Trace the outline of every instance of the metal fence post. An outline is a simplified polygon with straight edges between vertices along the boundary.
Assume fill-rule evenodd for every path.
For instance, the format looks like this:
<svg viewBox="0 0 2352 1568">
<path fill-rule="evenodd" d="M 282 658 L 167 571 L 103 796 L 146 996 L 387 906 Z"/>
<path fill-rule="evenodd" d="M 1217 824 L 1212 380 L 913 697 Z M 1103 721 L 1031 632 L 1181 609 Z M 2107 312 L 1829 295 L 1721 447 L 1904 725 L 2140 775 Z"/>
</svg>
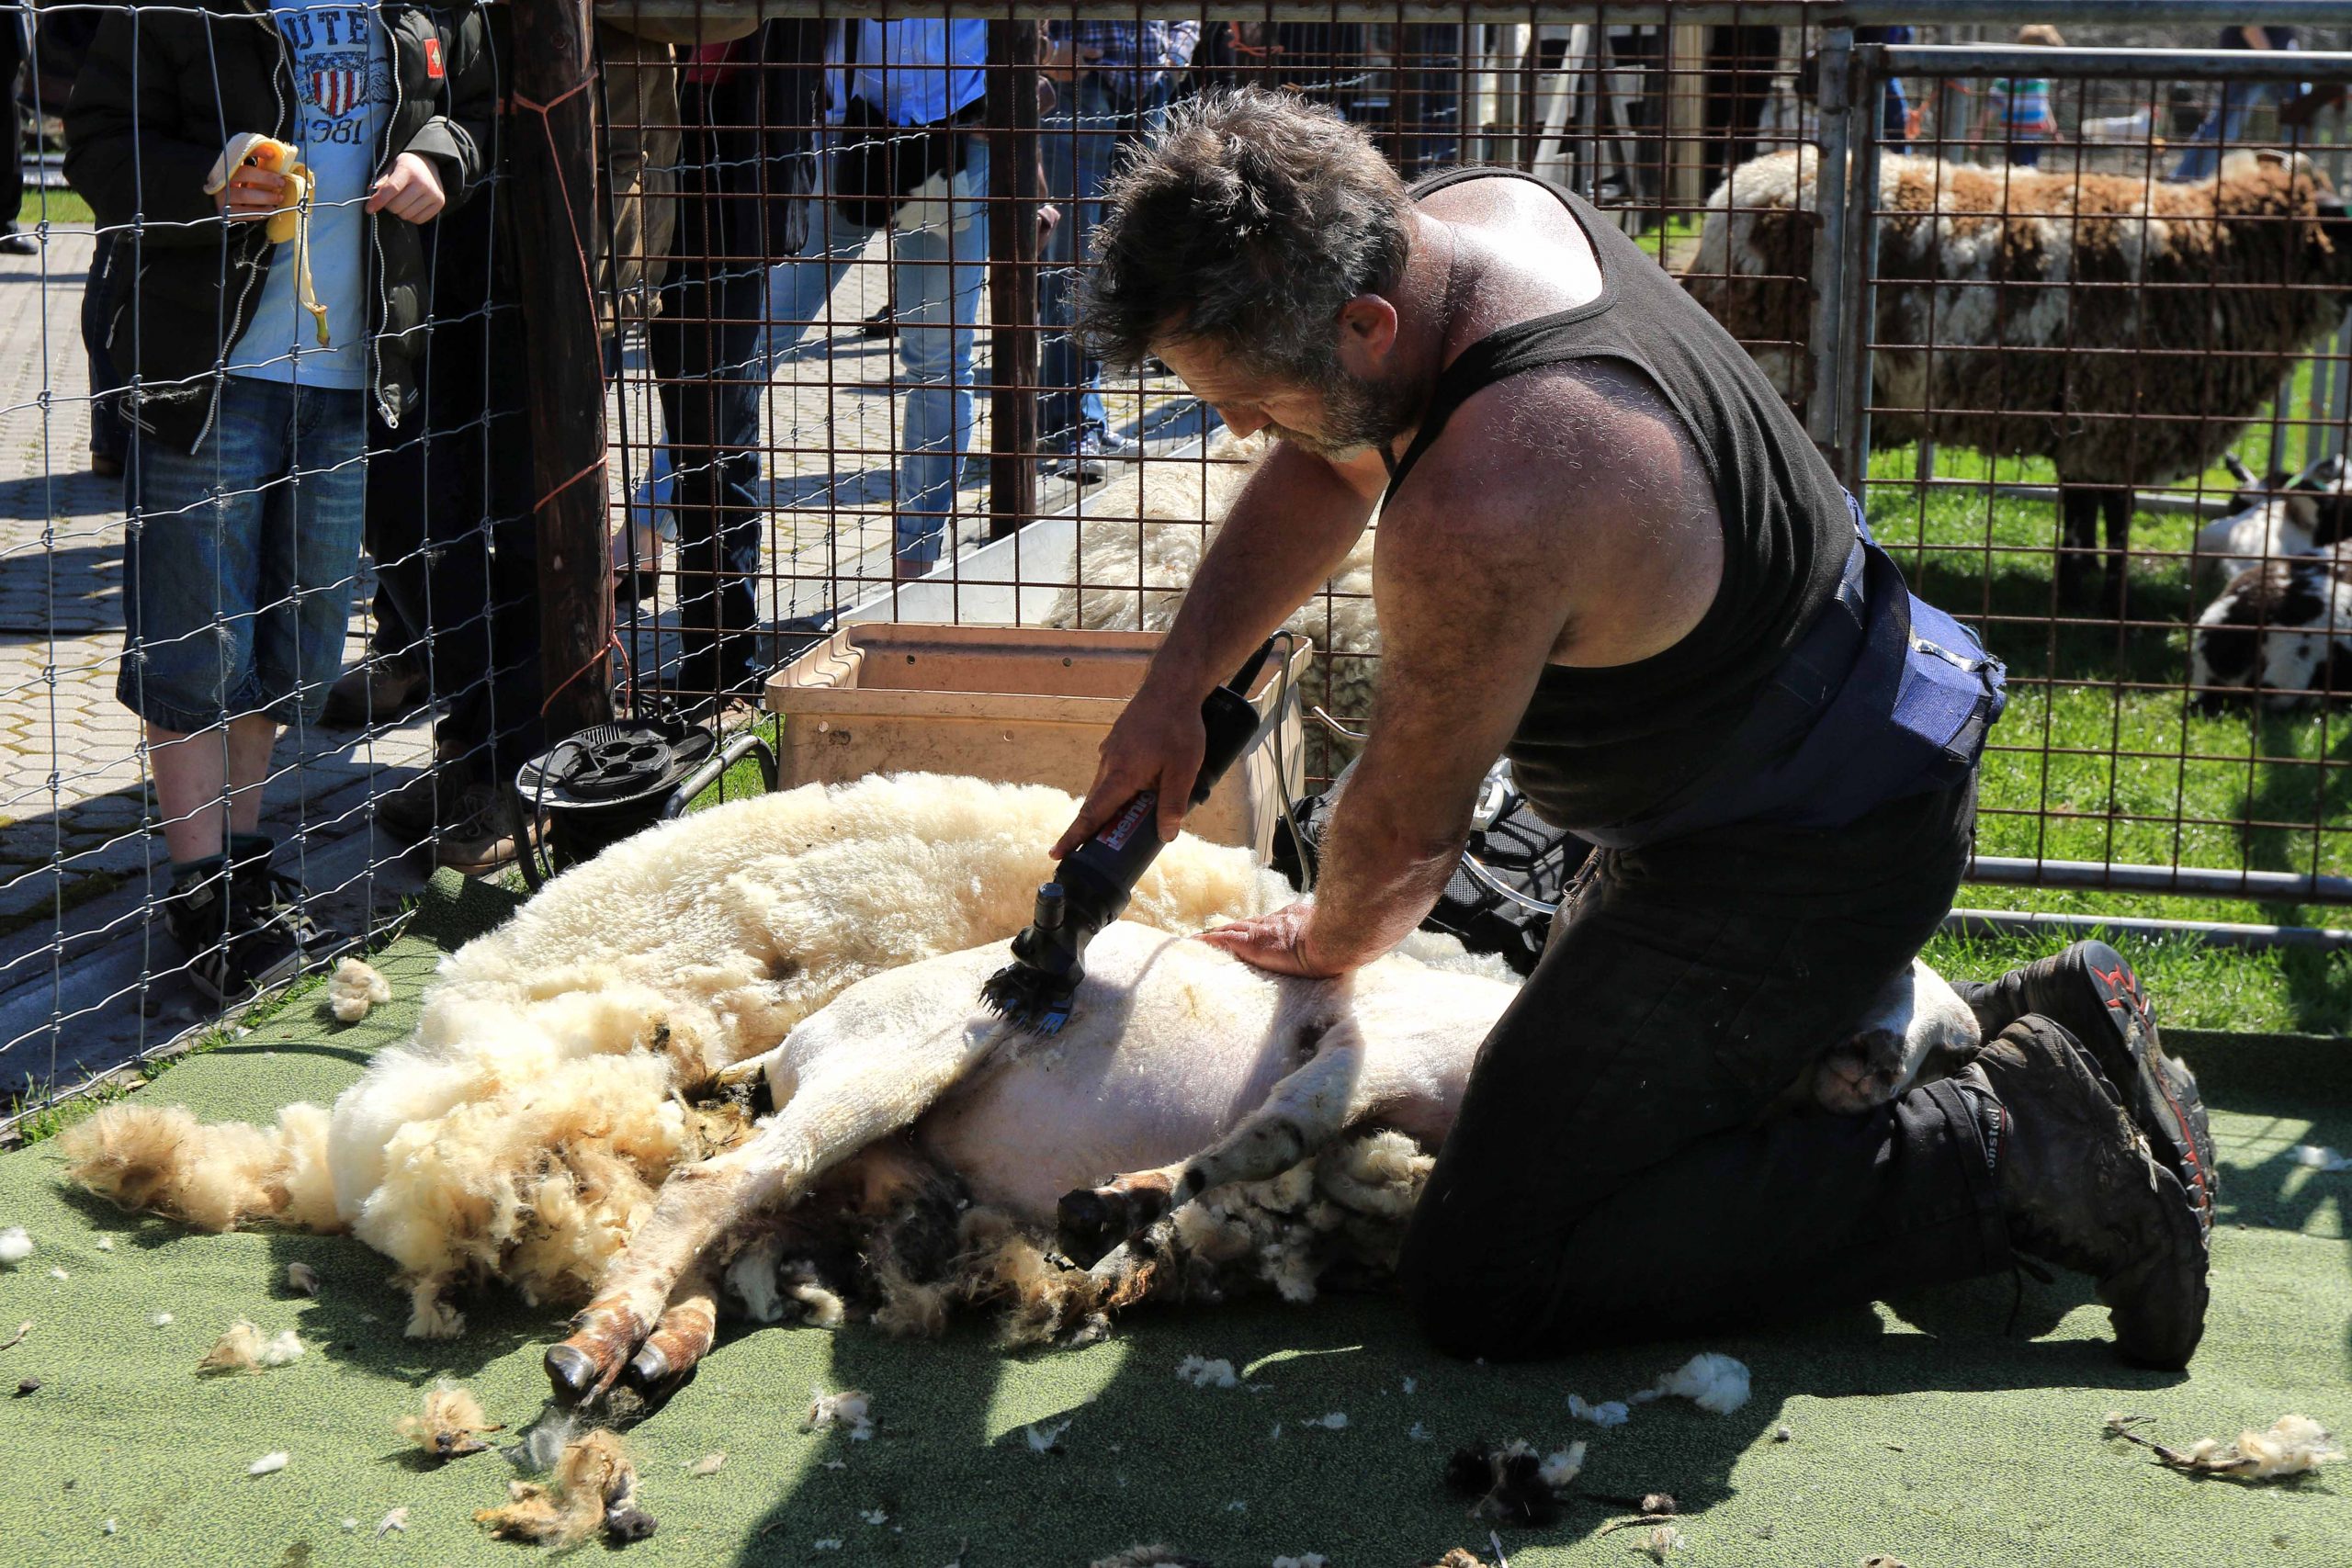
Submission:
<svg viewBox="0 0 2352 1568">
<path fill-rule="evenodd" d="M 1839 269 L 1841 322 L 1838 336 L 1842 362 L 1838 382 L 1838 467 L 1847 487 L 1860 500 L 1868 471 L 1874 288 L 1879 231 L 1877 221 L 1884 81 L 1883 45 L 1866 45 L 1853 51 L 1848 107 L 1849 165 L 1845 232 L 1846 257 Z"/>
<path fill-rule="evenodd" d="M 1819 47 L 1816 103 L 1817 156 L 1815 209 L 1817 221 L 1811 268 L 1814 293 L 1811 343 L 1805 389 L 1806 433 L 1834 464 L 1839 450 L 1838 333 L 1843 321 L 1840 268 L 1844 263 L 1849 121 L 1848 80 L 1852 47 L 1851 28 L 1839 28 L 1826 33 Z"/>
</svg>

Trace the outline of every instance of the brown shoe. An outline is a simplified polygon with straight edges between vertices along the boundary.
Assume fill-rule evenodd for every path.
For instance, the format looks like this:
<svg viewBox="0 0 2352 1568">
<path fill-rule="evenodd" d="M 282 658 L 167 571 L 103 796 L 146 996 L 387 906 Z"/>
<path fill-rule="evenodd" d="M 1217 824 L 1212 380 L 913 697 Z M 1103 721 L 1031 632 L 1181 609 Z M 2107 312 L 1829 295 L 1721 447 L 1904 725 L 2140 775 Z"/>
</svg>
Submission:
<svg viewBox="0 0 2352 1568">
<path fill-rule="evenodd" d="M 1989 1086 L 2003 1111 L 1994 1158 L 2010 1239 L 2018 1251 L 2091 1275 L 2109 1313 L 2119 1355 L 2138 1364 L 2177 1371 L 2186 1366 L 2200 1339 L 2208 1301 L 2208 1250 L 2199 1211 L 2172 1170 L 2158 1159 L 2092 1058 L 2061 1025 L 2030 1014 L 2007 1026 L 1967 1071 Z"/>
<path fill-rule="evenodd" d="M 435 864 L 470 875 L 483 874 L 513 863 L 526 848 L 536 848 L 539 838 L 537 821 L 526 822 L 512 790 L 483 779 L 467 786 L 457 795 L 455 817 L 434 840 Z"/>
<path fill-rule="evenodd" d="M 479 772 L 469 761 L 448 757 L 436 750 L 430 764 L 395 788 L 376 796 L 373 803 L 379 824 L 390 835 L 413 843 L 433 839 L 437 831 L 458 821 L 465 813 L 459 803 L 463 794 L 478 781 Z"/>
<path fill-rule="evenodd" d="M 424 704 L 427 694 L 427 672 L 421 660 L 402 654 L 369 657 L 337 679 L 331 687 L 319 724 L 328 728 L 358 728 L 402 717 Z"/>
</svg>

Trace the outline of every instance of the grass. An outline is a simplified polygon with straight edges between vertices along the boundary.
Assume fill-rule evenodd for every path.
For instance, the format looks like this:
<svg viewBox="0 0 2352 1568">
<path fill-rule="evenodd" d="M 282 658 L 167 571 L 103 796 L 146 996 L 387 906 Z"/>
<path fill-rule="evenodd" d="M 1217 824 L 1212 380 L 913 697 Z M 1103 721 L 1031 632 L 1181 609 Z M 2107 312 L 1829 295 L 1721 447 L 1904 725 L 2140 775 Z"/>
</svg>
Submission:
<svg viewBox="0 0 2352 1568">
<path fill-rule="evenodd" d="M 95 223 L 94 213 L 85 200 L 71 190 L 35 188 L 26 192 L 16 219 L 18 228 L 28 230 L 44 220 L 53 224 L 87 227 Z"/>
<path fill-rule="evenodd" d="M 2055 483 L 2048 463 L 1939 449 L 1931 487 L 1918 483 L 1918 449 L 1905 446 L 1873 455 L 1866 500 L 1872 525 L 1926 599 L 1984 626 L 1988 643 L 2009 665 L 2009 702 L 1983 769 L 1978 849 L 1984 855 L 2352 875 L 2352 728 L 2340 712 L 2266 713 L 2244 705 L 2202 712 L 2188 700 L 2189 629 L 2211 590 L 2192 596 L 2186 558 L 2198 520 L 2143 511 L 2133 519 L 2130 614 L 2123 624 L 2057 615 L 2051 574 L 2057 523 L 2054 502 L 1998 494 L 1993 485 Z M 2239 952 L 2185 941 L 2132 944 L 2176 1025 L 2352 1034 L 2352 957 L 2310 951 Z M 1961 900 L 1976 908 L 2296 926 L 2352 924 L 2345 911 L 2320 905 L 1972 885 Z M 1990 973 L 2061 945 L 2063 937 L 1938 942 L 1929 960 L 1960 975 Z M 2274 465 L 2267 411 L 2238 446 L 2256 472 L 2299 468 L 2317 452 L 2312 429 L 2290 423 Z M 2217 467 L 2195 484 L 2206 495 L 2228 495 L 2233 481 Z M 2290 410 L 2307 407 L 2312 367 L 2306 363 L 2295 380 Z"/>
</svg>

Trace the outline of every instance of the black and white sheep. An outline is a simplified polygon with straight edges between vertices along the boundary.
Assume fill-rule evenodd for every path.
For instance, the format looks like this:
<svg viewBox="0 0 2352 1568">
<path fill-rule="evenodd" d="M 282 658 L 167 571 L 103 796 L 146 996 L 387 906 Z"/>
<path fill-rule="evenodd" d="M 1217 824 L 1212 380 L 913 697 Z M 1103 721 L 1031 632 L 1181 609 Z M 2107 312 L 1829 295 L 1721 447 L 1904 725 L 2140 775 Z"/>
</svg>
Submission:
<svg viewBox="0 0 2352 1568">
<path fill-rule="evenodd" d="M 2241 484 L 2230 513 L 2201 526 L 2195 539 L 2193 577 L 2230 582 L 2267 561 L 2310 555 L 2347 536 L 2347 494 L 2345 459 L 2340 456 L 2324 459 L 2290 480 L 2279 475 L 2263 483 L 2233 457 L 2224 458 Z"/>
<path fill-rule="evenodd" d="M 2191 639 L 2191 681 L 2201 705 L 2211 711 L 2233 694 L 2257 694 L 2262 707 L 2288 712 L 2337 695 L 2352 695 L 2352 544 L 2339 544 L 2312 555 L 2271 559 L 2239 574 L 2200 615 Z"/>
<path fill-rule="evenodd" d="M 2226 158 L 2215 178 L 2180 185 L 2117 175 L 1975 167 L 1907 156 L 1883 156 L 1879 185 L 1871 442 L 1884 446 L 1926 440 L 2052 460 L 2063 490 L 2059 592 L 2071 604 L 2089 597 L 2098 514 L 2107 519 L 2106 600 L 2120 605 L 2133 487 L 2176 482 L 2200 472 L 2233 444 L 2312 344 L 2340 323 L 2352 286 L 2352 255 L 2342 201 L 2303 156 L 2249 152 Z M 1756 356 L 1785 397 L 1805 397 L 1810 318 L 1817 151 L 1807 146 L 1743 164 L 1713 196 L 1685 285 Z"/>
</svg>

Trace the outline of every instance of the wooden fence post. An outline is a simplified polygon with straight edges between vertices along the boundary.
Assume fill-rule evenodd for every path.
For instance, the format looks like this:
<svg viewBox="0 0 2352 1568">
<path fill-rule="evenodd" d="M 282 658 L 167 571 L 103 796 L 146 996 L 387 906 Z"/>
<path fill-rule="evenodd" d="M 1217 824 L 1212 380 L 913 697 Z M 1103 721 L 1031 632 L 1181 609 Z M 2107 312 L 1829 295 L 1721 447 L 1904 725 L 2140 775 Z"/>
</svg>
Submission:
<svg viewBox="0 0 2352 1568">
<path fill-rule="evenodd" d="M 613 609 L 605 531 L 606 434 L 603 373 L 593 278 L 596 217 L 590 0 L 513 0 L 513 130 L 516 267 L 526 331 L 530 429 L 533 439 L 547 740 L 550 743 L 612 717 Z"/>
<path fill-rule="evenodd" d="M 1035 333 L 1039 245 L 1036 215 L 1040 199 L 1038 155 L 1038 28 L 1034 18 L 989 23 L 987 112 L 990 141 L 989 233 L 991 332 L 990 537 L 1014 533 L 1036 513 L 1037 393 L 1039 344 Z"/>
</svg>

